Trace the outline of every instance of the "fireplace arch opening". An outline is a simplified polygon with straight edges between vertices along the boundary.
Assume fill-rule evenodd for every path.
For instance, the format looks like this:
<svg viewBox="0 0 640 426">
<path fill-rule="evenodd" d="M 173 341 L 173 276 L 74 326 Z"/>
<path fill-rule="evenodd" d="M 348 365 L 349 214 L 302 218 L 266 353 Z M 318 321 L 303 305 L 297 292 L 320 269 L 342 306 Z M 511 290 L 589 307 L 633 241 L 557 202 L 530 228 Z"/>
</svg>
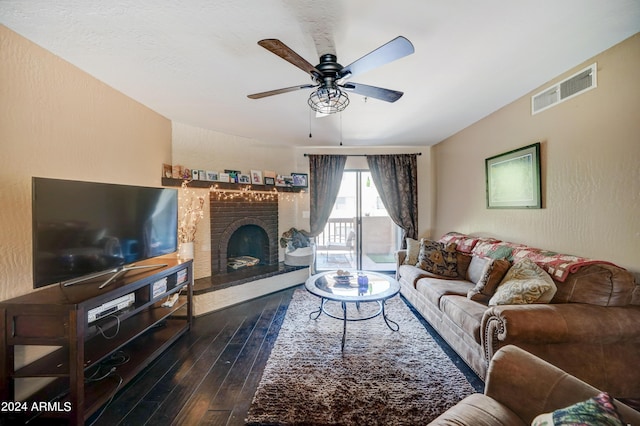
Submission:
<svg viewBox="0 0 640 426">
<path fill-rule="evenodd" d="M 268 264 L 269 252 L 269 239 L 267 233 L 262 227 L 252 224 L 240 226 L 230 237 L 227 248 L 227 266 L 230 271 L 241 269 L 245 267 Z"/>
</svg>

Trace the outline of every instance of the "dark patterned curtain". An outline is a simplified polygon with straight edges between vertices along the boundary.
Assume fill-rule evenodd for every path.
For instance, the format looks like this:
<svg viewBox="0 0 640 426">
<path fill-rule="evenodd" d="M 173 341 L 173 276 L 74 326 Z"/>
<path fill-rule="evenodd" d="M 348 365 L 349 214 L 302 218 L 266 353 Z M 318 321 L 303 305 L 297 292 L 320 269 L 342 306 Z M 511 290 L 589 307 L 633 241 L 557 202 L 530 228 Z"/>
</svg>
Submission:
<svg viewBox="0 0 640 426">
<path fill-rule="evenodd" d="M 308 155 L 309 159 L 310 169 L 310 230 L 311 236 L 316 236 L 323 232 L 324 227 L 327 222 L 332 210 L 338 194 L 347 157 L 343 155 Z"/>
<path fill-rule="evenodd" d="M 412 238 L 417 239 L 418 231 L 417 175 L 417 154 L 400 154 L 398 155 L 368 155 L 367 160 L 373 181 L 384 205 L 394 223 L 403 229 L 402 248 L 406 248 L 406 238 Z"/>
</svg>

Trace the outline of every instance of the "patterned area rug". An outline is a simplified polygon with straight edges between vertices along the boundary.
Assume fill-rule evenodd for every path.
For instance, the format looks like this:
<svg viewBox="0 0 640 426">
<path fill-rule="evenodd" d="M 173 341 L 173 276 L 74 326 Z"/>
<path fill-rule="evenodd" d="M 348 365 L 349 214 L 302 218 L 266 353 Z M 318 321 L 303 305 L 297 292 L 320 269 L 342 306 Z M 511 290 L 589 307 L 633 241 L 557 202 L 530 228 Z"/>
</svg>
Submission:
<svg viewBox="0 0 640 426">
<path fill-rule="evenodd" d="M 347 335 L 344 353 L 341 352 L 342 322 L 324 315 L 312 321 L 308 314 L 318 309 L 320 299 L 299 288 L 294 294 L 246 419 L 248 424 L 327 425 L 407 425 L 426 424 L 474 390 L 465 377 L 455 366 L 398 295 L 387 302 L 386 308 L 389 318 L 401 325 L 398 332 L 390 331 L 381 317 L 347 324 Z M 360 315 L 366 315 L 368 310 L 377 309 L 377 304 L 361 304 Z M 351 316 L 358 314 L 353 304 L 348 304 Z M 339 314 L 339 304 L 333 306 L 326 305 Z"/>
</svg>

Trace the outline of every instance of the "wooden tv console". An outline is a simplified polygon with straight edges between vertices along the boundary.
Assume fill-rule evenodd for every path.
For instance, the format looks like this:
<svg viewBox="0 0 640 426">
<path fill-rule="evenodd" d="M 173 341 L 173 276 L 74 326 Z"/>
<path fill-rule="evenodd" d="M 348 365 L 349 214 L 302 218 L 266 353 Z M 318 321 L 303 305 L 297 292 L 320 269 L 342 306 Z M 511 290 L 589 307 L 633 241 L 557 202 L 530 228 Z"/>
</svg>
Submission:
<svg viewBox="0 0 640 426">
<path fill-rule="evenodd" d="M 53 285 L 26 295 L 0 302 L 0 401 L 3 405 L 0 418 L 21 421 L 37 418 L 67 418 L 72 425 L 81 425 L 110 401 L 117 391 L 121 389 L 191 327 L 192 320 L 193 268 L 191 260 L 183 261 L 173 256 L 164 256 L 139 263 L 167 265 L 153 269 L 141 269 L 129 271 L 106 287 L 98 288 L 108 276 L 69 286 Z M 40 359 L 15 369 L 15 346 L 55 346 L 59 348 Z M 52 381 L 25 400 L 15 401 L 16 381 L 25 378 L 47 378 Z M 94 308 L 132 294 L 135 300 L 132 305 L 118 311 L 105 313 L 99 318 L 89 323 L 88 314 Z M 178 300 L 171 308 L 162 306 L 169 296 L 176 293 L 181 294 Z"/>
</svg>

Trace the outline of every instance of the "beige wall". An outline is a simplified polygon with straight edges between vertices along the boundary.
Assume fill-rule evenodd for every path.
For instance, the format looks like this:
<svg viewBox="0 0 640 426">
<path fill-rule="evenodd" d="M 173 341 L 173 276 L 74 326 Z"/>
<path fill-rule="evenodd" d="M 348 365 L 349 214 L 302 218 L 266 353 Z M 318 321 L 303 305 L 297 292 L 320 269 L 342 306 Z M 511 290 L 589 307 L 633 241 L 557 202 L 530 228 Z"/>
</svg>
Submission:
<svg viewBox="0 0 640 426">
<path fill-rule="evenodd" d="M 0 25 L 0 206 L 0 253 L 0 301 L 32 291 L 31 196 L 31 177 L 35 176 L 156 186 L 160 185 L 161 163 L 171 162 L 171 122 L 6 28 Z"/>
<path fill-rule="evenodd" d="M 435 237 L 451 230 L 491 236 L 566 253 L 612 261 L 635 272 L 640 271 L 640 79 L 637 71 L 640 67 L 640 33 L 576 67 L 518 100 L 442 142 L 434 147 L 437 193 Z M 484 160 L 489 157 L 534 143 L 542 142 L 543 196 L 544 208 L 539 210 L 498 210 L 486 208 Z M 597 88 L 533 116 L 530 111 L 530 96 L 581 69 L 597 60 Z"/>
<path fill-rule="evenodd" d="M 227 169 L 248 173 L 252 170 L 269 170 L 286 176 L 293 172 L 308 173 L 308 164 L 296 161 L 294 148 L 287 146 L 276 146 L 255 140 L 208 130 L 174 122 L 173 127 L 173 146 L 172 150 L 173 164 L 180 165 L 191 168 L 216 171 L 220 172 Z M 309 220 L 302 214 L 309 209 L 309 198 L 307 193 L 281 193 L 279 197 L 279 234 L 293 227 L 309 230 Z M 208 203 L 205 203 L 205 214 L 203 219 L 198 225 L 194 247 L 194 278 L 211 276 L 210 216 Z M 208 196 L 208 189 L 199 189 L 197 193 Z M 284 250 L 280 249 L 280 261 L 284 260 Z"/>
</svg>

